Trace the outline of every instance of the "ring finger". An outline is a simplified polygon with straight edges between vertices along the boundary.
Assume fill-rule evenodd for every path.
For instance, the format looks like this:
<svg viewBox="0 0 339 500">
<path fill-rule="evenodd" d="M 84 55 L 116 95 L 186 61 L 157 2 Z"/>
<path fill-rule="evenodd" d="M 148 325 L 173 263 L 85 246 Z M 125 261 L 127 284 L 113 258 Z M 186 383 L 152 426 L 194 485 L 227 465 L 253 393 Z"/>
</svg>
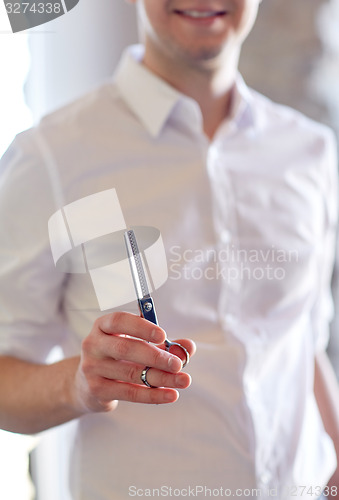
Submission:
<svg viewBox="0 0 339 500">
<path fill-rule="evenodd" d="M 100 376 L 113 380 L 118 380 L 124 382 L 144 385 L 141 379 L 141 375 L 145 367 L 145 366 L 126 361 L 121 361 L 108 359 L 101 362 L 100 371 Z M 150 385 L 156 387 L 163 387 L 183 389 L 188 387 L 191 382 L 191 378 L 189 374 L 182 372 L 174 374 L 159 370 L 155 368 L 150 368 L 147 373 L 147 380 Z"/>
</svg>

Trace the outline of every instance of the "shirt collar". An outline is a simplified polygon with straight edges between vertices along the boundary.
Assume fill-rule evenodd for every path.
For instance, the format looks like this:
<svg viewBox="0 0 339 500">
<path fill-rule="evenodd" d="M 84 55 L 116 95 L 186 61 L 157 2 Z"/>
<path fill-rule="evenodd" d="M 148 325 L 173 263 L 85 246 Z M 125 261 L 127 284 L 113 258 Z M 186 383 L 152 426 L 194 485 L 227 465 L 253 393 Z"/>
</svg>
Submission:
<svg viewBox="0 0 339 500">
<path fill-rule="evenodd" d="M 114 80 L 119 92 L 129 107 L 144 125 L 151 135 L 155 137 L 159 135 L 164 125 L 173 113 L 177 113 L 183 119 L 196 118 L 190 120 L 194 128 L 202 127 L 202 119 L 200 109 L 197 103 L 192 99 L 179 92 L 145 67 L 142 63 L 144 49 L 142 45 L 133 45 L 126 49 L 115 73 Z M 250 127 L 254 124 L 254 114 L 251 108 L 252 95 L 242 78 L 238 73 L 233 92 L 231 114 L 227 120 L 228 126 L 231 130 Z"/>
<path fill-rule="evenodd" d="M 229 120 L 232 123 L 239 129 L 255 126 L 255 117 L 253 108 L 252 103 L 253 97 L 251 92 L 244 81 L 240 73 L 238 73 L 236 79 L 233 91 L 231 108 Z"/>
<path fill-rule="evenodd" d="M 127 48 L 117 69 L 114 79 L 120 93 L 128 105 L 153 136 L 157 136 L 171 113 L 176 104 L 181 99 L 181 94 L 165 82 L 150 71 L 141 63 L 144 51 L 143 46 L 139 45 L 134 45 Z"/>
</svg>

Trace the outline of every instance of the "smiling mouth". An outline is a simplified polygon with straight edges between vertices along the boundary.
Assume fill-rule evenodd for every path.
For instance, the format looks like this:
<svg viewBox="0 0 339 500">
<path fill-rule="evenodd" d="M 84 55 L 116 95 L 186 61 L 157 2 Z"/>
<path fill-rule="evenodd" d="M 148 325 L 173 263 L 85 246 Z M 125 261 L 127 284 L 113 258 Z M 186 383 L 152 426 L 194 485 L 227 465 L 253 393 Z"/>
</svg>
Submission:
<svg viewBox="0 0 339 500">
<path fill-rule="evenodd" d="M 177 14 L 187 17 L 190 17 L 196 19 L 206 19 L 216 17 L 220 17 L 226 15 L 226 11 L 209 11 L 189 10 L 180 10 L 176 9 L 174 12 Z"/>
</svg>

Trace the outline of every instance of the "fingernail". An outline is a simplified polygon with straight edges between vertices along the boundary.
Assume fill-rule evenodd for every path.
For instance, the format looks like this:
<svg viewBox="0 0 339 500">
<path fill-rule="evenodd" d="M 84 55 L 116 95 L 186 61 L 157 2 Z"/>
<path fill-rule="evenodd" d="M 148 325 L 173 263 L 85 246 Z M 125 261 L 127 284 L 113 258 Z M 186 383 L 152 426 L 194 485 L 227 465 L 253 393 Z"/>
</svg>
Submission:
<svg viewBox="0 0 339 500">
<path fill-rule="evenodd" d="M 164 395 L 164 400 L 168 402 L 173 400 L 173 396 L 172 393 L 170 393 L 166 392 Z"/>
<path fill-rule="evenodd" d="M 186 385 L 186 379 L 183 378 L 181 374 L 178 374 L 175 379 L 175 383 L 176 387 L 181 388 L 185 387 Z"/>
<path fill-rule="evenodd" d="M 171 355 L 168 361 L 168 365 L 171 371 L 177 371 L 181 369 L 183 367 L 178 367 L 178 362 L 179 364 L 180 360 L 177 356 Z"/>
<path fill-rule="evenodd" d="M 170 402 L 174 402 L 175 401 L 179 398 L 179 394 L 178 391 L 174 391 L 176 392 L 176 397 L 173 397 L 173 392 L 166 392 L 164 395 L 164 401 Z"/>
<path fill-rule="evenodd" d="M 151 333 L 151 339 L 154 343 L 158 343 L 162 342 L 163 338 L 163 335 L 161 331 L 157 329 L 153 329 Z"/>
</svg>

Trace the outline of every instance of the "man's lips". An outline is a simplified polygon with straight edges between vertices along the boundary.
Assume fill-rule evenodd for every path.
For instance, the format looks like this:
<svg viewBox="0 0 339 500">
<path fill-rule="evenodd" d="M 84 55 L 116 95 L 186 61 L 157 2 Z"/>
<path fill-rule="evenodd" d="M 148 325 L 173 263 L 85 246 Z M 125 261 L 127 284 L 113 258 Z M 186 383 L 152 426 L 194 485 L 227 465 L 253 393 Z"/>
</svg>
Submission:
<svg viewBox="0 0 339 500">
<path fill-rule="evenodd" d="M 227 14 L 227 12 L 222 10 L 218 11 L 214 10 L 208 10 L 186 9 L 175 9 L 174 12 L 185 17 L 189 17 L 195 19 L 206 19 L 223 16 Z"/>
</svg>

